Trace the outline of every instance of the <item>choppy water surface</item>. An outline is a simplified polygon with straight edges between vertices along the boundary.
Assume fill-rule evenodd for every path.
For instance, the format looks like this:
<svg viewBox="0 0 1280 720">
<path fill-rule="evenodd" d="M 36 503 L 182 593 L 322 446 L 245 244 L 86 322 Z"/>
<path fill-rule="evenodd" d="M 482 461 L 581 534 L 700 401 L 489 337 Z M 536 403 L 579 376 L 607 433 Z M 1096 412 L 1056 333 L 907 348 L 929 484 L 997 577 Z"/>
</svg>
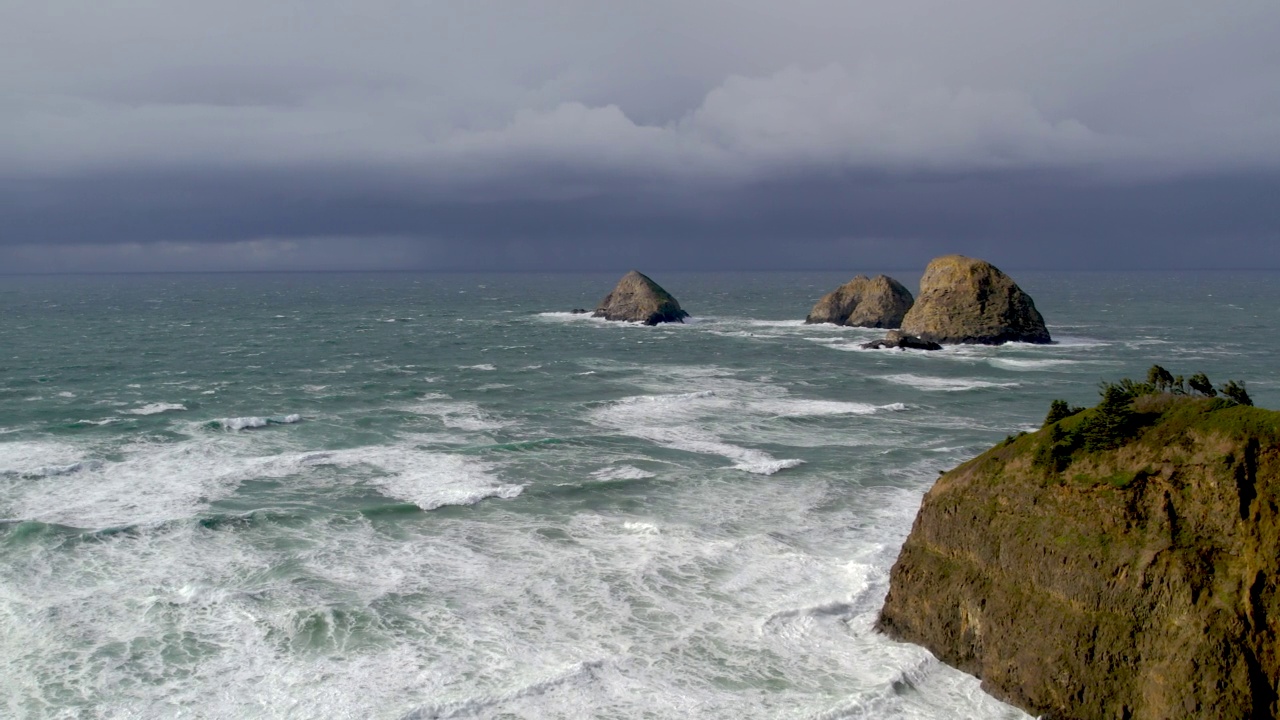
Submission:
<svg viewBox="0 0 1280 720">
<path fill-rule="evenodd" d="M 657 275 L 695 317 L 688 325 L 651 328 L 595 321 L 566 311 L 595 305 L 617 276 L 295 275 L 0 278 L 0 714 L 10 717 L 577 718 L 1024 718 L 918 648 L 892 642 L 871 631 L 891 566 L 923 493 L 939 473 L 1006 436 L 1038 425 L 1052 397 L 1092 403 L 1097 382 L 1162 364 L 1177 373 L 1244 379 L 1259 405 L 1279 406 L 1280 275 L 1017 274 L 1046 316 L 1058 345 L 951 349 L 932 354 L 857 350 L 877 332 L 800 324 L 813 300 L 853 274 Z"/>
</svg>

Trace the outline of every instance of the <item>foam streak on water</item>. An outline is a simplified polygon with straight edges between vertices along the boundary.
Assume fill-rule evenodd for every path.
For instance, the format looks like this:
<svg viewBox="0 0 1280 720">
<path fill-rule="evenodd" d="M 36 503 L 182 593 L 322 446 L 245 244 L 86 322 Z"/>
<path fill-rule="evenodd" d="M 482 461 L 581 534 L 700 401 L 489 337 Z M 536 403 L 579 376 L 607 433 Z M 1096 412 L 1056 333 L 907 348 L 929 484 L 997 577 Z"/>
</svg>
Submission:
<svg viewBox="0 0 1280 720">
<path fill-rule="evenodd" d="M 1175 373 L 1245 379 L 1259 404 L 1280 405 L 1274 334 L 1280 299 L 1273 276 L 1132 277 L 1055 275 L 1018 277 L 1064 340 L 1060 345 L 949 348 L 937 354 L 859 351 L 878 331 L 802 324 L 809 305 L 850 274 L 681 276 L 659 279 L 696 316 L 683 326 L 642 327 L 567 313 L 594 305 L 616 278 L 600 276 L 486 278 L 452 275 L 0 278 L 0 589 L 0 717 L 384 718 L 1022 718 L 921 649 L 889 641 L 872 630 L 894 559 L 924 492 L 937 474 L 1019 429 L 1037 427 L 1051 398 L 1090 403 L 1098 380 L 1163 364 Z M 1211 330 L 1224 346 L 1202 352 L 1200 335 Z"/>
</svg>

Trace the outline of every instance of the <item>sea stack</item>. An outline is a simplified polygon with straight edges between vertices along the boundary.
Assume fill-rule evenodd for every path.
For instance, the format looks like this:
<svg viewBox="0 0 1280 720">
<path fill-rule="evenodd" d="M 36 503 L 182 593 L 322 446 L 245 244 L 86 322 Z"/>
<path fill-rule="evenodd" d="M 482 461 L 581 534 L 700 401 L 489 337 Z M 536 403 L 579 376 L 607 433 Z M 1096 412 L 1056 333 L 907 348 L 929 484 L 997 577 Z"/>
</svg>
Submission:
<svg viewBox="0 0 1280 720">
<path fill-rule="evenodd" d="M 930 262 L 921 280 L 919 296 L 902 320 L 901 327 L 904 333 L 937 343 L 1001 344 L 1007 342 L 1050 343 L 1051 339 L 1043 320 L 1032 300 L 1010 277 L 988 262 L 958 255 L 938 257 Z"/>
<path fill-rule="evenodd" d="M 1128 397 L 1121 387 L 1108 389 L 1100 406 L 1053 422 L 1037 432 L 1012 438 L 941 476 L 926 496 L 890 576 L 890 587 L 876 627 L 892 637 L 926 647 L 942 661 L 980 678 L 986 691 L 1043 718 L 1058 720 L 1164 720 L 1170 718 L 1277 718 L 1280 709 L 1280 413 L 1213 398 L 1157 393 Z"/>
<path fill-rule="evenodd" d="M 899 282 L 885 275 L 879 275 L 873 278 L 860 275 L 824 296 L 814 305 L 805 320 L 808 324 L 828 323 L 858 327 L 885 328 L 897 328 L 901 326 L 903 318 L 914 302 L 909 290 Z"/>
<path fill-rule="evenodd" d="M 614 321 L 636 322 L 651 326 L 664 322 L 681 322 L 689 315 L 680 306 L 677 300 L 650 278 L 633 270 L 622 277 L 613 290 L 601 302 L 592 315 Z"/>
</svg>

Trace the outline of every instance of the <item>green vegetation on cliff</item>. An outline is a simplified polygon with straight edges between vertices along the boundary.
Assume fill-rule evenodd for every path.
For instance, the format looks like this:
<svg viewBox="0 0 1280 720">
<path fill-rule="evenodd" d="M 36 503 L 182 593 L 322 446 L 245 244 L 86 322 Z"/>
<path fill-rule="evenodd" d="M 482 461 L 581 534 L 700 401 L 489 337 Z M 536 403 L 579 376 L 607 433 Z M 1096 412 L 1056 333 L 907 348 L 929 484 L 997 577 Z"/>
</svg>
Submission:
<svg viewBox="0 0 1280 720">
<path fill-rule="evenodd" d="M 1242 383 L 1228 382 L 1218 393 L 1201 373 L 1188 384 L 1157 366 L 1144 382 L 1103 383 L 1099 405 L 1083 410 L 1055 401 L 1042 430 L 1012 438 L 941 476 L 927 495 L 894 569 L 879 627 L 890 635 L 929 647 L 941 660 L 980 677 L 987 691 L 1046 718 L 1276 718 L 1280 688 L 1280 413 L 1252 406 Z"/>
<path fill-rule="evenodd" d="M 1146 428 L 1153 425 L 1183 429 L 1174 416 L 1167 416 L 1168 411 L 1177 408 L 1179 417 L 1186 416 L 1191 408 L 1209 411 L 1253 405 L 1243 383 L 1230 380 L 1221 388 L 1225 399 L 1219 399 L 1203 372 L 1192 376 L 1192 391 L 1212 401 L 1198 405 L 1178 402 L 1180 397 L 1189 397 L 1180 376 L 1176 378 L 1158 364 L 1149 370 L 1147 382 L 1141 383 L 1125 378 L 1117 382 L 1103 382 L 1100 388 L 1101 402 L 1092 410 L 1070 406 L 1063 400 L 1052 400 L 1044 425 L 1047 433 L 1035 448 L 1032 462 L 1035 467 L 1059 473 L 1069 466 L 1076 455 L 1114 449 L 1141 438 Z"/>
</svg>

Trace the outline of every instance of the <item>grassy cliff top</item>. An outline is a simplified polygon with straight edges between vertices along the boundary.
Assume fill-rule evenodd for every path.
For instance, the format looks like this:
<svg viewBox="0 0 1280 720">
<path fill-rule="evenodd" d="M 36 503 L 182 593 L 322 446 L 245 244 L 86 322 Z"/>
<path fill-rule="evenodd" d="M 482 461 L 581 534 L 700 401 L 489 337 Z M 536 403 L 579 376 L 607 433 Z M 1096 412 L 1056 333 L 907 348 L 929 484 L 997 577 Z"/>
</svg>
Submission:
<svg viewBox="0 0 1280 720">
<path fill-rule="evenodd" d="M 1125 380 L 1102 384 L 1102 401 L 1093 408 L 1069 408 L 1057 400 L 1040 431 L 1008 437 L 1006 441 L 960 467 L 972 470 L 1013 465 L 1030 477 L 1070 481 L 1076 484 L 1104 483 L 1123 489 L 1146 474 L 1153 474 L 1161 463 L 1206 461 L 1205 453 L 1220 452 L 1225 463 L 1235 462 L 1234 450 L 1245 444 L 1280 447 L 1280 412 L 1252 406 L 1241 384 L 1227 383 L 1233 390 L 1230 397 L 1187 392 L 1177 387 Z"/>
</svg>

